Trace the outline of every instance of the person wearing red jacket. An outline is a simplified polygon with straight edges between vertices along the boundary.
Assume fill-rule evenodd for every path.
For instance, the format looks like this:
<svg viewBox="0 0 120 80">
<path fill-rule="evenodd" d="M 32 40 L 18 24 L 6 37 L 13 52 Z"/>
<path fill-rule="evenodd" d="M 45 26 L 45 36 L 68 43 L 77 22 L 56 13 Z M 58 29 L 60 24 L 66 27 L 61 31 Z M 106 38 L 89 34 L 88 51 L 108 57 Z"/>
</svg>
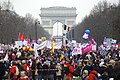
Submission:
<svg viewBox="0 0 120 80">
<path fill-rule="evenodd" d="M 89 75 L 88 80 L 95 80 L 96 79 L 97 71 L 96 70 L 92 70 Z"/>
<path fill-rule="evenodd" d="M 12 68 L 11 66 L 9 74 L 8 79 L 15 80 L 19 79 L 18 78 L 19 72 L 17 65 L 16 67 L 16 62 L 14 60 L 12 63 Z"/>
<path fill-rule="evenodd" d="M 74 79 L 73 78 L 73 74 L 72 74 L 74 71 L 74 67 L 71 65 L 69 60 L 67 60 L 65 64 L 64 65 L 64 66 L 68 66 L 69 68 L 69 73 L 65 75 L 65 78 L 70 78 L 70 80 Z"/>
</svg>

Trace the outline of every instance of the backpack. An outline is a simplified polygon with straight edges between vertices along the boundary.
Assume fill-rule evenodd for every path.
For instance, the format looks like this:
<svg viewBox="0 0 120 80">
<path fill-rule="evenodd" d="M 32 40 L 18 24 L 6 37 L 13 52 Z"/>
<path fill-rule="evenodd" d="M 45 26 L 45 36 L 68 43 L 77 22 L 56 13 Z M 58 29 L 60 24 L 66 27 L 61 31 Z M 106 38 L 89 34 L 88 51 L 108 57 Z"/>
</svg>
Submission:
<svg viewBox="0 0 120 80">
<path fill-rule="evenodd" d="M 65 74 L 69 74 L 70 73 L 69 70 L 69 66 L 65 65 L 64 66 L 64 72 Z"/>
</svg>

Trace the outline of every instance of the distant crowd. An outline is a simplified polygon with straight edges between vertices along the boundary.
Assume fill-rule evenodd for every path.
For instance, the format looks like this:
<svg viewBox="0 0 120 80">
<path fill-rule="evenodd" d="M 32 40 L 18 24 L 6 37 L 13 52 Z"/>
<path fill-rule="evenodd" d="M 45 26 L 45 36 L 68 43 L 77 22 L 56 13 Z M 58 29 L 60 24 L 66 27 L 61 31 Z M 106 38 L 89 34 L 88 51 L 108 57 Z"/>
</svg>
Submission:
<svg viewBox="0 0 120 80">
<path fill-rule="evenodd" d="M 23 50 L 22 48 L 20 49 L 14 48 L 16 49 L 8 49 L 3 52 L 5 53 L 0 53 L 0 80 L 8 79 L 13 80 L 120 80 L 120 53 L 119 49 L 113 49 L 115 50 L 109 49 L 111 50 L 105 50 L 101 53 L 100 49 L 99 51 L 98 49 L 97 52 L 88 52 L 81 55 L 79 54 L 72 56 L 71 55 L 72 50 L 68 47 L 67 46 L 60 49 L 56 49 L 54 53 L 55 54 L 52 54 L 51 49 L 45 48 L 41 49 L 43 50 L 38 50 L 38 57 L 35 58 L 34 51 Z"/>
</svg>

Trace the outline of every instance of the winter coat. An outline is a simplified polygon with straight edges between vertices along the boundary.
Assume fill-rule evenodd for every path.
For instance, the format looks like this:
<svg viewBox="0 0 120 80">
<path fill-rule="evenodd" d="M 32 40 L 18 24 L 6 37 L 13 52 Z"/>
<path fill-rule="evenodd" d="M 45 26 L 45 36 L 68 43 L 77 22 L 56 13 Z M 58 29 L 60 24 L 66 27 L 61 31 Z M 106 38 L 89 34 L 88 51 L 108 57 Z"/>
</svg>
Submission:
<svg viewBox="0 0 120 80">
<path fill-rule="evenodd" d="M 73 74 L 72 74 L 74 71 L 74 67 L 71 65 L 67 63 L 65 65 L 69 66 L 69 74 L 66 74 L 66 77 L 70 77 L 68 78 L 73 79 Z"/>
<path fill-rule="evenodd" d="M 96 78 L 95 74 L 97 74 L 97 71 L 96 70 L 92 70 L 89 75 L 88 80 L 95 80 L 95 76 Z"/>
</svg>

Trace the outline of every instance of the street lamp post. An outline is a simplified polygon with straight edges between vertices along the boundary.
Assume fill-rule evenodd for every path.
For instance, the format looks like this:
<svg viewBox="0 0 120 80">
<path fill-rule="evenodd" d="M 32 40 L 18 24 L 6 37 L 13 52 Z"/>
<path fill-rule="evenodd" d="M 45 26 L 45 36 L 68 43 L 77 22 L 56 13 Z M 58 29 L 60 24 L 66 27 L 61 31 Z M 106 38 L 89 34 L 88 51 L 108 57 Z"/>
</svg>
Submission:
<svg viewBox="0 0 120 80">
<path fill-rule="evenodd" d="M 37 43 L 37 22 L 35 22 L 35 40 Z"/>
<path fill-rule="evenodd" d="M 37 44 L 37 24 L 41 24 L 39 23 L 41 22 L 37 21 L 35 23 L 35 40 Z"/>
</svg>

